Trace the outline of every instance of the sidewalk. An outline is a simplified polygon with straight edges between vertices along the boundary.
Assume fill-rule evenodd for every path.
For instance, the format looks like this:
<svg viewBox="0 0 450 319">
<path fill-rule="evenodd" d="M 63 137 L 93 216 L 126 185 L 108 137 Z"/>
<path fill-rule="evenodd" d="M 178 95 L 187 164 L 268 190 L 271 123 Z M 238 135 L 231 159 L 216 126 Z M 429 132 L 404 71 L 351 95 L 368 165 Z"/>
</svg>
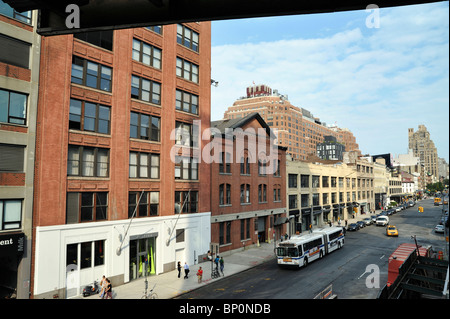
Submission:
<svg viewBox="0 0 450 319">
<path fill-rule="evenodd" d="M 180 278 L 178 278 L 178 270 L 172 271 L 158 275 L 147 277 L 149 290 L 156 284 L 155 291 L 158 295 L 158 299 L 169 299 L 198 288 L 223 278 L 211 279 L 211 262 L 207 261 L 194 265 L 190 265 L 190 270 L 188 279 L 184 279 L 184 269 L 182 269 Z M 224 271 L 225 277 L 241 272 L 271 259 L 275 257 L 273 240 L 271 243 L 264 243 L 257 247 L 253 247 L 231 253 L 225 253 L 221 255 L 224 259 Z M 144 293 L 145 285 L 145 279 L 141 278 L 113 288 L 113 298 L 118 299 L 140 299 Z M 199 284 L 196 274 L 199 267 L 203 268 L 203 282 Z M 99 299 L 99 294 L 87 297 L 77 297 L 85 299 Z"/>
<path fill-rule="evenodd" d="M 163 274 L 147 277 L 149 291 L 156 284 L 155 291 L 160 299 L 170 299 L 215 281 L 221 280 L 223 277 L 211 279 L 211 262 L 208 261 L 193 265 L 190 265 L 190 270 L 188 279 L 184 279 L 184 269 L 182 269 L 180 278 L 178 278 L 178 270 L 174 270 Z M 224 271 L 225 277 L 241 272 L 274 258 L 274 242 L 269 243 L 263 243 L 258 247 L 251 247 L 244 250 L 235 251 L 231 253 L 226 252 L 219 255 L 223 256 L 225 264 Z M 113 297 L 116 299 L 140 299 L 144 293 L 145 285 L 145 279 L 141 278 L 113 288 Z M 347 220 L 348 225 L 355 222 L 370 216 L 374 214 L 366 213 L 367 214 L 359 214 L 353 218 Z M 199 267 L 203 268 L 203 281 L 199 284 L 196 274 Z M 99 299 L 99 294 L 87 297 L 76 297 L 86 299 Z M 375 214 L 379 214 L 382 210 L 377 210 Z M 341 226 L 344 226 L 344 222 L 341 222 Z M 335 227 L 338 224 L 334 223 Z"/>
</svg>

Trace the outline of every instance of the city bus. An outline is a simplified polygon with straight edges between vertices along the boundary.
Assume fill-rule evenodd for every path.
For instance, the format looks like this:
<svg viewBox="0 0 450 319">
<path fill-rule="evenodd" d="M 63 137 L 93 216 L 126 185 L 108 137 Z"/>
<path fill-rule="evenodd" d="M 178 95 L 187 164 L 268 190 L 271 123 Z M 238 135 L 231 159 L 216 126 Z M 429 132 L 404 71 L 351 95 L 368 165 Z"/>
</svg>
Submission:
<svg viewBox="0 0 450 319">
<path fill-rule="evenodd" d="M 281 242 L 277 245 L 276 253 L 277 255 L 277 262 L 279 266 L 291 266 L 302 267 L 307 265 L 308 263 L 320 258 L 339 248 L 341 248 L 344 242 L 344 235 L 341 227 L 331 227 L 314 230 L 312 233 L 292 236 L 289 240 Z"/>
</svg>

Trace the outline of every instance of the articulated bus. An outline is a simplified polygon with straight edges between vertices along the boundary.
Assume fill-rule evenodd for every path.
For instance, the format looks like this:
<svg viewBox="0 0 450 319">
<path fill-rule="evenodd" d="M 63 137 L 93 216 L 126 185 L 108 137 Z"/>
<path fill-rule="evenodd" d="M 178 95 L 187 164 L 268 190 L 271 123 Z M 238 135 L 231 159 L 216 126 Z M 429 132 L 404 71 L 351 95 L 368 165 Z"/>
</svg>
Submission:
<svg viewBox="0 0 450 319">
<path fill-rule="evenodd" d="M 302 235 L 298 235 L 292 236 L 289 240 L 281 242 L 276 246 L 277 262 L 279 266 L 293 266 L 300 267 L 305 266 L 309 263 L 326 255 L 337 249 L 341 248 L 344 244 L 344 238 L 343 229 L 340 227 L 329 227 L 314 230 L 313 232 Z"/>
</svg>

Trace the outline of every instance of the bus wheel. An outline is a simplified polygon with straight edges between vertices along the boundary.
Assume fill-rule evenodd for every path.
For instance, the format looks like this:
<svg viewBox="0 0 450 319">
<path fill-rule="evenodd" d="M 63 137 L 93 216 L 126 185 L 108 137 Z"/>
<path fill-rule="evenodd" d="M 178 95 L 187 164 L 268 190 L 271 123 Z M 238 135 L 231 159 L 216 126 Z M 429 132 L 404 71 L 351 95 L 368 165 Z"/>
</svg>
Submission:
<svg viewBox="0 0 450 319">
<path fill-rule="evenodd" d="M 304 266 L 305 268 L 308 264 L 308 260 L 305 256 L 304 261 L 303 267 Z"/>
</svg>

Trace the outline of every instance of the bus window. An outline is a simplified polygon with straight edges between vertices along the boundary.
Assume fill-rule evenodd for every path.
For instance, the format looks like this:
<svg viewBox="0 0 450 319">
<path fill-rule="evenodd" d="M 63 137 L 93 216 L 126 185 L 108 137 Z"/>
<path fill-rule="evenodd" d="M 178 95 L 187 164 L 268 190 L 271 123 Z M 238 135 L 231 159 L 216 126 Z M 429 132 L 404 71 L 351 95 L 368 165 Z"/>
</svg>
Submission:
<svg viewBox="0 0 450 319">
<path fill-rule="evenodd" d="M 297 247 L 293 248 L 287 248 L 287 256 L 290 257 L 298 257 L 299 255 L 298 256 L 298 251 Z"/>
</svg>

